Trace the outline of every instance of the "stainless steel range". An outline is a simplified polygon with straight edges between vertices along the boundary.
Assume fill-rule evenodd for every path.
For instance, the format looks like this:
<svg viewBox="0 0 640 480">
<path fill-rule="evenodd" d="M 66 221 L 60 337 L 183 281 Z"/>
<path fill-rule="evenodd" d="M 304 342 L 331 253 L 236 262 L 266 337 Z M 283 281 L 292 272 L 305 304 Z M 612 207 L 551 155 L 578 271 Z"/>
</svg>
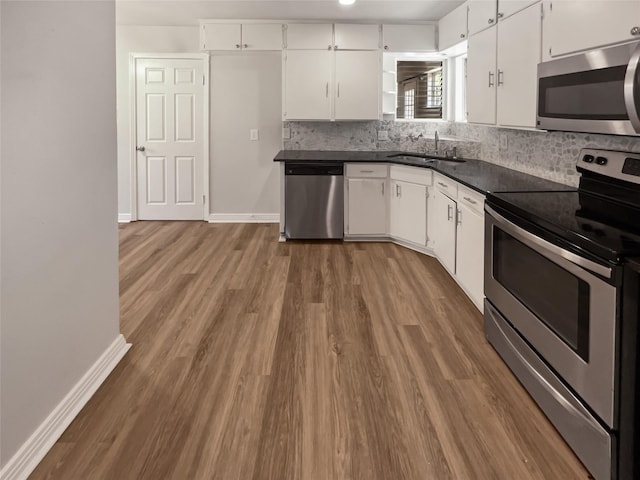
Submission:
<svg viewBox="0 0 640 480">
<path fill-rule="evenodd" d="M 571 192 L 527 192 L 490 194 L 486 201 L 485 310 L 485 330 L 487 338 L 596 479 L 640 479 L 640 437 L 639 324 L 640 278 L 638 265 L 640 256 L 640 154 L 584 149 L 576 167 L 582 175 L 578 190 Z"/>
</svg>

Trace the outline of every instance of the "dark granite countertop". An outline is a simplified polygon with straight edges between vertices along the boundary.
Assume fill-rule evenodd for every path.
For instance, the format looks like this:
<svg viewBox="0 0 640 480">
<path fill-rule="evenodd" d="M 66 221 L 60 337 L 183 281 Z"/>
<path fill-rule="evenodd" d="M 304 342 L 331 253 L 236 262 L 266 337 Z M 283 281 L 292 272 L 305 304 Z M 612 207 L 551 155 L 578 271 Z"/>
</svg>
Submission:
<svg viewBox="0 0 640 480">
<path fill-rule="evenodd" d="M 447 161 L 439 157 L 434 156 L 427 159 L 415 157 L 389 157 L 408 152 L 388 151 L 330 151 L 308 150 L 281 150 L 273 160 L 277 162 L 299 161 L 328 162 L 349 162 L 386 163 L 429 168 L 453 179 L 460 183 L 484 194 L 496 192 L 549 191 L 573 191 L 575 188 L 479 160 L 473 159 L 465 159 L 463 163 Z"/>
</svg>

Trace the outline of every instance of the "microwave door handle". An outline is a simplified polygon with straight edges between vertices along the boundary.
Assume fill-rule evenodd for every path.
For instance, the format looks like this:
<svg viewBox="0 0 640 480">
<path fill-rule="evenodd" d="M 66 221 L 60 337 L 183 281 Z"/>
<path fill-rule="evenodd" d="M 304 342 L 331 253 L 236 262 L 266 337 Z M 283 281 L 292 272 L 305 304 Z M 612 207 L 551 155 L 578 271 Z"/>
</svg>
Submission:
<svg viewBox="0 0 640 480">
<path fill-rule="evenodd" d="M 640 92 L 640 80 L 639 76 L 640 64 L 640 42 L 631 57 L 626 73 L 624 83 L 624 95 L 626 108 L 629 116 L 630 121 L 636 132 L 640 133 L 640 114 L 638 111 L 638 106 L 640 103 L 640 99 L 635 98 L 636 92 Z"/>
<path fill-rule="evenodd" d="M 509 221 L 499 214 L 489 206 L 485 205 L 485 210 L 504 231 L 525 242 L 533 244 L 539 248 L 566 260 L 585 269 L 610 279 L 612 274 L 612 269 L 577 255 L 545 240 L 525 230 Z"/>
</svg>

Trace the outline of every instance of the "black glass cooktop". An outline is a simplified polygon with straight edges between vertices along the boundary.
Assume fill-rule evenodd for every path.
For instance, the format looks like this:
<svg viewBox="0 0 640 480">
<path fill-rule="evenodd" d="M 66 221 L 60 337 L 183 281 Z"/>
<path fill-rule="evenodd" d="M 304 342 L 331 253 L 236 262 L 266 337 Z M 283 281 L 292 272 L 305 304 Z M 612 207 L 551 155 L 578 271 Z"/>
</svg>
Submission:
<svg viewBox="0 0 640 480">
<path fill-rule="evenodd" d="M 522 192 L 490 194 L 487 200 L 488 205 L 494 205 L 523 218 L 541 229 L 549 231 L 579 249 L 613 262 L 619 262 L 626 257 L 640 255 L 640 209 L 621 203 L 608 200 L 596 195 L 580 191 L 568 192 Z"/>
</svg>

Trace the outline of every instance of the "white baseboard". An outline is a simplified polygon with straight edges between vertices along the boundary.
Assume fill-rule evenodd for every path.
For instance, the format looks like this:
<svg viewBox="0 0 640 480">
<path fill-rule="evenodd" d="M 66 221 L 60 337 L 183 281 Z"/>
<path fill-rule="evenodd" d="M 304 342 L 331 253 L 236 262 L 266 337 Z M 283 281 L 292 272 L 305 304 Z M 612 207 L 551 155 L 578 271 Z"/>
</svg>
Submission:
<svg viewBox="0 0 640 480">
<path fill-rule="evenodd" d="M 208 219 L 209 223 L 279 223 L 280 219 L 280 214 L 267 214 L 249 213 L 247 214 L 210 214 Z"/>
<path fill-rule="evenodd" d="M 123 357 L 131 346 L 125 340 L 123 336 L 119 335 L 50 414 L 0 471 L 0 480 L 23 480 L 27 478 L 40 462 L 88 401 Z"/>
<path fill-rule="evenodd" d="M 130 223 L 132 215 L 129 213 L 119 213 L 118 216 L 118 223 Z"/>
</svg>

